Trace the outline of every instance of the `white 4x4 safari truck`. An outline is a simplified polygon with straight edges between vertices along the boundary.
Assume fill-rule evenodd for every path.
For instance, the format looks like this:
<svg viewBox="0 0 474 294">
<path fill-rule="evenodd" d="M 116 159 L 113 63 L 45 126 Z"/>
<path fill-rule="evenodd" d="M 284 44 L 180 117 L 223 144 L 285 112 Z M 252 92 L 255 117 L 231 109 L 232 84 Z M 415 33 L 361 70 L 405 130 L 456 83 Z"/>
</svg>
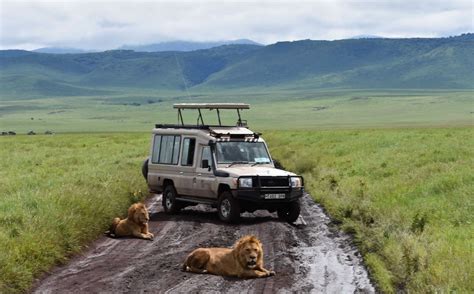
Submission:
<svg viewBox="0 0 474 294">
<path fill-rule="evenodd" d="M 207 204 L 217 208 L 220 219 L 226 222 L 238 222 L 241 212 L 265 209 L 271 212 L 277 212 L 280 218 L 291 223 L 297 220 L 300 212 L 299 198 L 304 194 L 303 178 L 293 173 L 276 168 L 261 134 L 251 131 L 247 126 L 246 121 L 241 120 L 241 110 L 250 108 L 248 104 L 236 103 L 184 103 L 173 105 L 178 111 L 178 124 L 157 124 L 152 133 L 150 155 L 143 165 L 142 171 L 152 193 L 163 193 L 162 202 L 165 212 L 178 213 L 183 207 L 199 204 Z M 225 126 L 221 124 L 220 110 L 237 109 L 238 119 L 236 126 Z M 201 113 L 201 109 L 216 110 L 219 125 L 205 125 Z M 184 125 L 182 113 L 186 109 L 193 109 L 198 111 L 197 125 Z"/>
</svg>

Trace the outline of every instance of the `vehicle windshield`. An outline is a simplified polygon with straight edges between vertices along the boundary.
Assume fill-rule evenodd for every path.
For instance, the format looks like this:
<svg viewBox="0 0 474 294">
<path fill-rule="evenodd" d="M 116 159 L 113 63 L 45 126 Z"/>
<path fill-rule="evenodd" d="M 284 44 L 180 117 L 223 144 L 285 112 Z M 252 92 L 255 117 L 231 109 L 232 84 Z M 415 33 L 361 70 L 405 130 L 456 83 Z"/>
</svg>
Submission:
<svg viewBox="0 0 474 294">
<path fill-rule="evenodd" d="M 216 155 L 218 163 L 259 163 L 266 164 L 271 162 L 269 155 L 265 146 L 263 142 L 248 142 L 241 141 L 237 142 L 217 142 L 217 150 Z"/>
</svg>

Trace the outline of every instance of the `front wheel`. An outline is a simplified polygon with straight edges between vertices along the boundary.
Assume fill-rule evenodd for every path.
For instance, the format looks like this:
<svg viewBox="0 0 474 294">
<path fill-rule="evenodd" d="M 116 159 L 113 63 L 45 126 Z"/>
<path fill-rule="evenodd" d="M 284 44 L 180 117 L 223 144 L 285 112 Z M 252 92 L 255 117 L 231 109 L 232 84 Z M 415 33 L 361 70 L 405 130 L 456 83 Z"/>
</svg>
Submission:
<svg viewBox="0 0 474 294">
<path fill-rule="evenodd" d="M 163 192 L 162 199 L 162 204 L 165 212 L 172 214 L 178 213 L 180 211 L 181 207 L 180 203 L 176 199 L 177 193 L 173 185 L 167 185 L 164 190 Z"/>
<path fill-rule="evenodd" d="M 281 208 L 277 210 L 278 217 L 282 220 L 286 221 L 289 223 L 293 223 L 298 219 L 300 212 L 300 204 L 298 200 L 292 202 L 287 206 Z"/>
<path fill-rule="evenodd" d="M 235 223 L 239 221 L 240 215 L 240 206 L 238 200 L 233 197 L 229 191 L 225 191 L 220 195 L 217 208 L 219 217 L 222 221 L 230 223 Z"/>
</svg>

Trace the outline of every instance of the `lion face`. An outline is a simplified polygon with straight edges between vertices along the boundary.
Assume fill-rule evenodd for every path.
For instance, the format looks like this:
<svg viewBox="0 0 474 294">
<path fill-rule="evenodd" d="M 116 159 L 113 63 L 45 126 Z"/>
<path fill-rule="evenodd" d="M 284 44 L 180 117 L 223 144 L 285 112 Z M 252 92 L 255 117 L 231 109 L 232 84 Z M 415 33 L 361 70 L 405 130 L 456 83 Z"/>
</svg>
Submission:
<svg viewBox="0 0 474 294">
<path fill-rule="evenodd" d="M 260 242 L 256 237 L 252 236 L 248 236 L 239 240 L 236 248 L 238 255 L 239 260 L 242 265 L 246 268 L 250 269 L 254 269 L 258 264 L 261 264 L 262 260 L 263 251 L 262 246 Z"/>
<path fill-rule="evenodd" d="M 149 220 L 149 215 L 147 210 L 144 204 L 140 203 L 136 203 L 129 208 L 128 214 L 128 218 L 139 224 L 146 224 Z"/>
</svg>

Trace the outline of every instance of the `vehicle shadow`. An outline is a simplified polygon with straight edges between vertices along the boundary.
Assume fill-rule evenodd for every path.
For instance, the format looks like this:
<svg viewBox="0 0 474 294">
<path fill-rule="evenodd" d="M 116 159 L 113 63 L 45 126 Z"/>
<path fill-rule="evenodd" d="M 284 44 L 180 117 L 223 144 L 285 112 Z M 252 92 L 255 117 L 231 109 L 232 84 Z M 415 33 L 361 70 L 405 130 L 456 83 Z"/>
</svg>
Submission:
<svg viewBox="0 0 474 294">
<path fill-rule="evenodd" d="M 204 210 L 200 206 L 188 207 L 175 214 L 169 214 L 163 211 L 161 211 L 150 213 L 150 222 L 166 222 L 170 221 L 175 222 L 191 222 L 206 223 L 230 226 L 242 226 L 253 225 L 268 222 L 280 222 L 280 220 L 274 215 L 267 212 L 263 212 L 259 211 L 254 213 L 242 213 L 240 220 L 237 224 L 229 224 L 220 220 L 215 209 L 208 208 Z"/>
</svg>

